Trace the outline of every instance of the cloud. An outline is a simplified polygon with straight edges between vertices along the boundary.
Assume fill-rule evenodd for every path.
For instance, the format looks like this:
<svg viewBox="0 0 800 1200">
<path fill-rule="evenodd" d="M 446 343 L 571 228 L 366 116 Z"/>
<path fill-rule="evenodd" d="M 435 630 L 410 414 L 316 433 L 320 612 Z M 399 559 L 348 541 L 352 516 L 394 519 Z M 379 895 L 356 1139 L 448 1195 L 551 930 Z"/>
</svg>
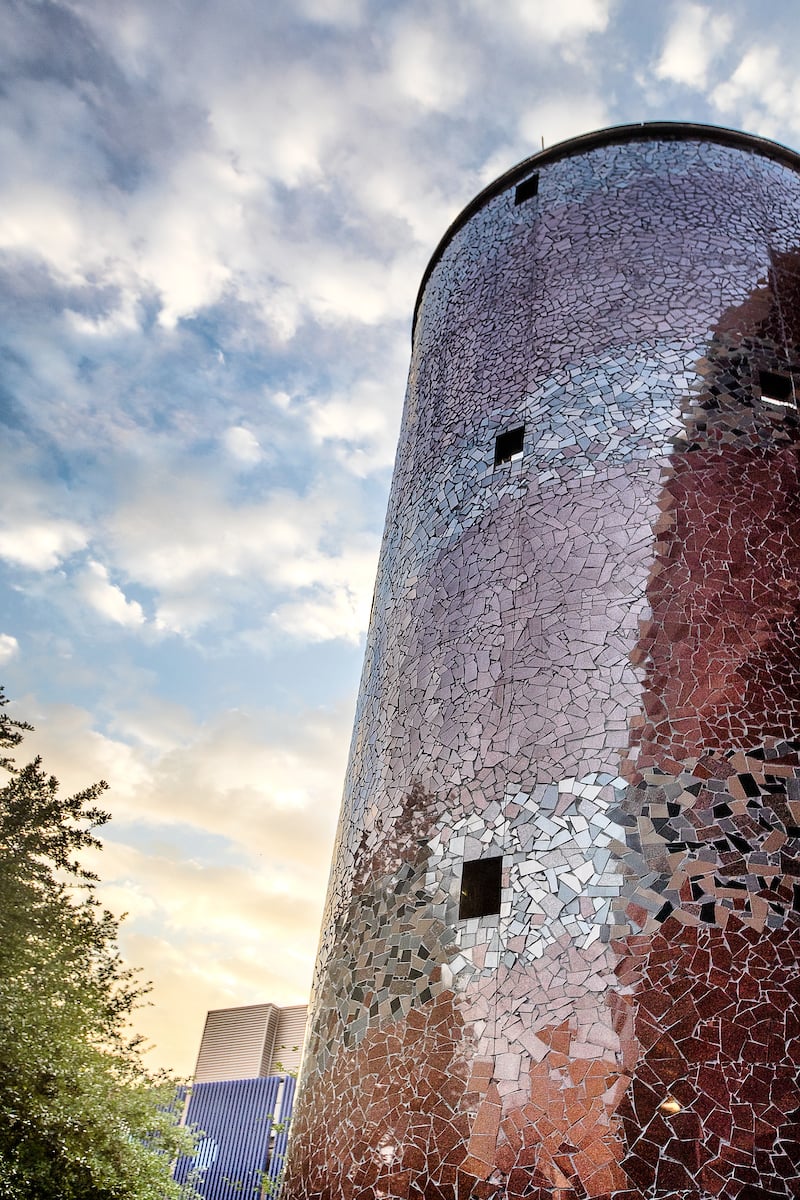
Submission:
<svg viewBox="0 0 800 1200">
<path fill-rule="evenodd" d="M 329 709 L 248 712 L 224 710 L 207 723 L 196 723 L 186 712 L 154 702 L 152 712 L 145 708 L 115 714 L 113 728 L 100 731 L 90 713 L 74 705 L 50 705 L 23 698 L 17 707 L 37 728 L 24 742 L 28 757 L 40 752 L 66 792 L 74 792 L 102 777 L 111 785 L 104 803 L 113 811 L 115 825 L 193 828 L 239 846 L 246 856 L 261 855 L 287 877 L 325 868 L 344 774 L 352 716 L 351 701 Z M 179 853 L 192 854 L 188 841 Z"/>
<path fill-rule="evenodd" d="M 392 290 L 381 286 L 386 257 L 364 253 L 357 221 L 334 241 L 327 236 L 331 212 L 326 188 L 332 161 L 342 154 L 350 160 L 351 208 L 359 213 L 359 154 L 353 155 L 351 131 L 365 78 L 337 90 L 333 72 L 316 75 L 302 60 L 283 59 L 272 71 L 245 55 L 235 68 L 207 40 L 185 47 L 198 72 L 191 82 L 193 107 L 202 106 L 202 120 L 175 91 L 182 78 L 170 62 L 159 99 L 162 113 L 152 113 L 152 90 L 135 79 L 115 81 L 129 107 L 153 122 L 152 152 L 161 169 L 139 175 L 137 160 L 145 151 L 114 116 L 122 97 L 82 78 L 78 90 L 59 80 L 15 79 L 7 105 L 16 116 L 6 136 L 5 158 L 23 169 L 8 172 L 0 189 L 0 246 L 44 263 L 58 277 L 73 284 L 101 283 L 115 287 L 116 309 L 99 320 L 81 316 L 72 319 L 77 330 L 108 335 L 132 323 L 139 304 L 156 295 L 159 323 L 166 329 L 212 305 L 233 297 L 253 306 L 277 336 L 291 337 L 308 312 L 328 320 L 379 320 L 394 303 Z M 136 28 L 124 21 L 120 30 L 108 28 L 97 11 L 85 10 L 84 17 L 102 30 L 105 52 L 112 47 L 125 59 L 149 20 L 143 5 Z M 296 189 L 319 183 L 318 194 L 304 197 L 304 209 L 313 219 L 295 228 L 274 187 Z M 138 187 L 118 188 L 106 177 L 114 158 L 129 159 Z M 117 145 L 98 146 L 98 126 L 116 125 Z M 177 118 L 183 118 L 180 139 L 168 145 Z M 219 29 L 221 42 L 230 41 L 230 29 Z M 398 245 L 393 256 L 402 261 L 404 248 Z"/>
<path fill-rule="evenodd" d="M 608 28 L 611 0 L 519 0 L 499 7 L 477 0 L 454 12 L 412 4 L 393 16 L 364 5 L 339 3 L 327 13 L 327 41 L 309 57 L 299 49 L 310 36 L 301 13 L 282 8 L 261 14 L 236 3 L 228 18 L 212 3 L 190 37 L 176 17 L 143 0 L 112 21 L 99 5 L 70 14 L 63 31 L 65 65 L 56 77 L 13 78 L 8 102 L 19 115 L 12 125 L 6 161 L 26 165 L 25 174 L 10 170 L 0 190 L 6 245 L 45 261 L 53 272 L 75 283 L 113 285 L 116 298 L 113 312 L 73 318 L 77 330 L 108 336 L 142 318 L 142 306 L 156 295 L 159 321 L 167 331 L 210 306 L 235 300 L 253 307 L 274 336 L 289 341 L 306 320 L 370 323 L 407 316 L 425 256 L 470 188 L 469 142 L 485 137 L 486 114 L 496 103 L 498 116 L 525 88 L 525 61 L 556 46 L 565 53 L 581 39 Z M 426 119 L 452 121 L 449 155 L 443 158 L 429 143 Z M 500 82 L 493 62 L 498 52 L 520 63 Z M 381 226 L 368 218 L 376 209 L 405 229 Z M 180 39 L 179 60 L 168 48 Z"/>
<path fill-rule="evenodd" d="M 330 96 L 325 77 L 300 61 L 287 61 L 278 73 L 268 74 L 246 63 L 236 77 L 214 82 L 207 94 L 210 125 L 217 148 L 233 158 L 242 181 L 257 181 L 261 190 L 270 180 L 292 189 L 324 182 L 324 162 L 332 145 L 342 134 L 341 115 L 343 95 Z M 269 112 L 274 117 L 267 128 L 254 119 L 254 114 Z"/>
<path fill-rule="evenodd" d="M 396 29 L 391 45 L 391 78 L 398 91 L 424 108 L 442 111 L 451 110 L 461 103 L 468 87 L 470 49 L 459 44 L 453 45 L 447 28 L 436 30 L 435 25 L 427 28 L 412 19 L 400 24 Z"/>
<path fill-rule="evenodd" d="M 334 445 L 337 462 L 353 474 L 361 477 L 392 467 L 396 448 L 400 410 L 408 351 L 404 338 L 387 352 L 383 361 L 383 378 L 378 379 L 365 376 L 355 379 L 349 386 L 314 395 L 296 406 L 307 428 L 309 437 L 317 446 Z"/>
<path fill-rule="evenodd" d="M 258 441 L 251 431 L 242 426 L 231 426 L 223 433 L 223 443 L 227 452 L 237 461 L 246 467 L 254 465 L 262 459 L 263 455 Z"/>
<path fill-rule="evenodd" d="M 85 534 L 75 523 L 65 520 L 51 519 L 27 520 L 23 518 L 14 522 L 12 528 L 6 516 L 6 528 L 0 530 L 0 557 L 18 565 L 39 571 L 52 569 L 66 557 L 85 546 L 87 541 Z"/>
<path fill-rule="evenodd" d="M 709 7 L 692 3 L 681 3 L 677 8 L 659 59 L 655 67 L 656 77 L 699 89 L 705 87 L 710 66 L 717 55 L 730 42 L 733 32 L 733 21 L 729 15 L 716 13 Z"/>
<path fill-rule="evenodd" d="M 541 137 L 547 147 L 591 129 L 601 128 L 611 121 L 607 99 L 597 94 L 585 93 L 561 97 L 555 96 L 524 110 L 519 119 L 518 128 L 522 140 L 520 144 L 520 158 L 525 156 L 524 146 L 529 154 L 541 149 Z"/>
<path fill-rule="evenodd" d="M 12 635 L 0 633 L 0 663 L 4 664 L 19 654 L 19 646 L 17 638 Z"/>
<path fill-rule="evenodd" d="M 15 429 L 6 429 L 0 448 L 0 463 L 4 485 L 2 510 L 0 514 L 0 558 L 17 567 L 36 572 L 52 571 L 89 544 L 89 532 L 83 519 L 77 519 L 75 495 L 58 480 L 48 479 L 48 456 L 41 447 L 29 441 Z"/>
<path fill-rule="evenodd" d="M 762 43 L 751 46 L 745 53 L 728 79 L 716 86 L 710 97 L 718 110 L 726 114 L 735 114 L 739 123 L 744 127 L 768 137 L 778 136 L 782 128 L 793 131 L 796 137 L 800 132 L 800 81 L 781 48 L 774 44 Z"/>
<path fill-rule="evenodd" d="M 225 497 L 220 480 L 194 469 L 181 475 L 172 472 L 154 473 L 134 484 L 128 497 L 108 518 L 108 537 L 120 571 L 155 592 L 158 628 L 188 634 L 210 621 L 229 616 L 246 601 L 253 614 L 276 612 L 279 626 L 290 631 L 300 628 L 294 618 L 284 625 L 282 605 L 310 599 L 339 611 L 337 621 L 327 627 L 349 640 L 357 640 L 363 630 L 377 551 L 377 534 L 362 530 L 355 496 L 340 475 L 318 481 L 303 497 L 288 489 L 275 488 L 265 497 L 236 501 Z"/>
<path fill-rule="evenodd" d="M 358 645 L 362 631 L 366 628 L 369 614 L 369 591 L 344 583 L 334 589 L 329 589 L 321 595 L 305 597 L 282 604 L 271 614 L 278 627 L 293 637 L 313 643 L 339 639 Z M 375 576 L 370 555 L 368 569 L 364 574 L 370 579 Z"/>
<path fill-rule="evenodd" d="M 300 0 L 300 8 L 305 16 L 312 21 L 317 21 L 323 24 L 335 24 L 350 28 L 357 25 L 363 18 L 365 14 L 366 0 Z"/>
<path fill-rule="evenodd" d="M 236 865 L 199 863 L 177 845 L 171 853 L 146 852 L 107 838 L 103 851 L 92 858 L 91 865 L 105 879 L 98 896 L 112 911 L 129 913 L 122 927 L 121 947 L 128 958 L 141 967 L 144 977 L 157 980 L 153 994 L 154 1009 L 136 1025 L 157 1044 L 156 1061 L 167 1059 L 172 1067 L 186 1074 L 193 1068 L 205 1012 L 210 1008 L 259 1002 L 298 1003 L 308 1001 L 314 955 L 321 919 L 321 897 L 310 876 L 297 879 L 291 891 L 282 886 L 285 880 L 266 864 Z"/>
<path fill-rule="evenodd" d="M 191 853 L 191 829 L 182 830 L 189 853 L 181 853 L 177 844 L 168 852 L 130 846 L 113 836 L 105 838 L 103 850 L 86 857 L 92 868 L 104 874 L 103 897 L 110 903 L 122 900 L 131 918 L 144 927 L 157 912 L 161 928 L 183 936 L 206 937 L 211 941 L 237 942 L 241 948 L 271 942 L 273 952 L 307 937 L 309 927 L 320 918 L 317 896 L 311 904 L 302 881 L 294 877 L 287 888 L 285 874 L 258 864 L 198 861 Z"/>
<path fill-rule="evenodd" d="M 508 0 L 502 5 L 493 4 L 490 0 L 468 0 L 468 6 L 488 24 L 499 25 L 507 34 L 548 47 L 586 37 L 591 34 L 603 32 L 608 26 L 612 4 L 610 0 L 565 0 L 557 5 L 545 0 Z"/>
<path fill-rule="evenodd" d="M 110 582 L 107 568 L 100 563 L 91 559 L 78 581 L 78 592 L 82 599 L 91 606 L 94 611 L 106 619 L 128 628 L 137 628 L 145 623 L 145 617 L 141 606 L 136 600 L 129 600 L 118 586 Z"/>
<path fill-rule="evenodd" d="M 137 753 L 135 747 L 95 729 L 93 718 L 89 712 L 74 705 L 40 702 L 29 695 L 16 698 L 15 711 L 35 725 L 35 732 L 26 735 L 25 742 L 16 757 L 20 761 L 38 754 L 44 758 L 48 770 L 59 778 L 63 792 L 72 794 L 101 779 L 111 782 L 120 804 L 135 805 L 137 797 L 150 781 L 150 770 L 146 759 Z"/>
<path fill-rule="evenodd" d="M 67 499 L 66 495 L 34 478 L 31 471 L 14 463 L 13 455 L 9 454 L 5 485 L 3 511 L 0 515 L 0 557 L 15 565 L 39 572 L 51 570 L 88 544 L 88 533 L 78 521 L 55 514 L 59 502 Z"/>
</svg>

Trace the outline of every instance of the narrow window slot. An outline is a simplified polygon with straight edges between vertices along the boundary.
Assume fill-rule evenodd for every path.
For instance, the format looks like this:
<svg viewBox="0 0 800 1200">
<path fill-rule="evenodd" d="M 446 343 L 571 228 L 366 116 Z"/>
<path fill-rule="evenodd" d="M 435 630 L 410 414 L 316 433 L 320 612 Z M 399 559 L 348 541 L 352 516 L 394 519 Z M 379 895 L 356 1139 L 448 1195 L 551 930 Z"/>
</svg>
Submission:
<svg viewBox="0 0 800 1200">
<path fill-rule="evenodd" d="M 512 460 L 523 453 L 525 426 L 523 425 L 497 435 L 495 443 L 494 465 L 497 466 Z"/>
<path fill-rule="evenodd" d="M 502 883 L 502 855 L 463 862 L 459 907 L 459 920 L 499 914 L 500 910 Z"/>
<path fill-rule="evenodd" d="M 516 186 L 514 205 L 519 205 L 538 194 L 539 174 L 536 173 Z"/>
<path fill-rule="evenodd" d="M 761 393 L 761 397 L 764 402 L 784 407 L 794 407 L 792 380 L 791 376 L 764 369 L 758 372 L 758 382 Z"/>
</svg>

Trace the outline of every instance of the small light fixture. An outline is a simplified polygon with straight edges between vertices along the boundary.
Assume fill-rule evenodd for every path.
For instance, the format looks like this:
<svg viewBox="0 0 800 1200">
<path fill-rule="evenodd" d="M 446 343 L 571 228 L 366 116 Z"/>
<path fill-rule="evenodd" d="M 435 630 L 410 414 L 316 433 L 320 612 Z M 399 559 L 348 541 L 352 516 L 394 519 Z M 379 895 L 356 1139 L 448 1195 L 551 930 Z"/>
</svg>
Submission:
<svg viewBox="0 0 800 1200">
<path fill-rule="evenodd" d="M 683 1106 L 669 1093 L 659 1106 L 659 1109 L 666 1114 L 670 1115 L 674 1115 L 682 1111 Z"/>
</svg>

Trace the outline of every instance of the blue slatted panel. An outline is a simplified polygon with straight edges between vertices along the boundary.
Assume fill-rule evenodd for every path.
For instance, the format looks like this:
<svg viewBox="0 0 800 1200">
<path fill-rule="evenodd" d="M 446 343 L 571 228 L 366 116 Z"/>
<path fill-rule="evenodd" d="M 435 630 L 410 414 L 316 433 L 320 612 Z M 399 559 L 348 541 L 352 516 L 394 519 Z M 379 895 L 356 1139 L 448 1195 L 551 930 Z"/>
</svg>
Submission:
<svg viewBox="0 0 800 1200">
<path fill-rule="evenodd" d="M 175 1180 L 183 1184 L 193 1169 L 198 1175 L 197 1190 L 205 1200 L 258 1200 L 261 1194 L 262 1174 L 267 1169 L 269 1180 L 277 1178 L 286 1148 L 286 1132 L 277 1133 L 273 1152 L 270 1158 L 270 1138 L 273 1120 L 284 1123 L 290 1117 L 295 1084 L 295 1080 L 281 1075 L 248 1079 L 194 1084 L 187 1111 L 187 1124 L 198 1127 L 205 1135 L 200 1141 L 195 1159 L 179 1158 L 174 1171 Z M 281 1164 L 276 1163 L 280 1154 Z"/>
</svg>

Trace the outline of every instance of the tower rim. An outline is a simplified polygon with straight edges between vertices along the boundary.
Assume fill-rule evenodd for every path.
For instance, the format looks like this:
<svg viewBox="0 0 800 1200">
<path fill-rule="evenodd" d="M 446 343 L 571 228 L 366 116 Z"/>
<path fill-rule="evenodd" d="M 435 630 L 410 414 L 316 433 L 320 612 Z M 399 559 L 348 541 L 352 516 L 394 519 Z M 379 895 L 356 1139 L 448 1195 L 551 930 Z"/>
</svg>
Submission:
<svg viewBox="0 0 800 1200">
<path fill-rule="evenodd" d="M 746 150 L 774 160 L 800 173 L 800 153 L 770 139 L 721 126 L 675 121 L 656 121 L 612 126 L 566 139 L 528 157 L 512 167 L 486 186 L 464 207 L 450 224 L 434 250 L 423 273 L 414 306 L 411 335 L 413 341 L 420 309 L 429 280 L 450 242 L 463 226 L 493 198 L 524 178 L 536 167 L 543 166 L 604 146 L 640 141 L 709 141 Z"/>
</svg>

